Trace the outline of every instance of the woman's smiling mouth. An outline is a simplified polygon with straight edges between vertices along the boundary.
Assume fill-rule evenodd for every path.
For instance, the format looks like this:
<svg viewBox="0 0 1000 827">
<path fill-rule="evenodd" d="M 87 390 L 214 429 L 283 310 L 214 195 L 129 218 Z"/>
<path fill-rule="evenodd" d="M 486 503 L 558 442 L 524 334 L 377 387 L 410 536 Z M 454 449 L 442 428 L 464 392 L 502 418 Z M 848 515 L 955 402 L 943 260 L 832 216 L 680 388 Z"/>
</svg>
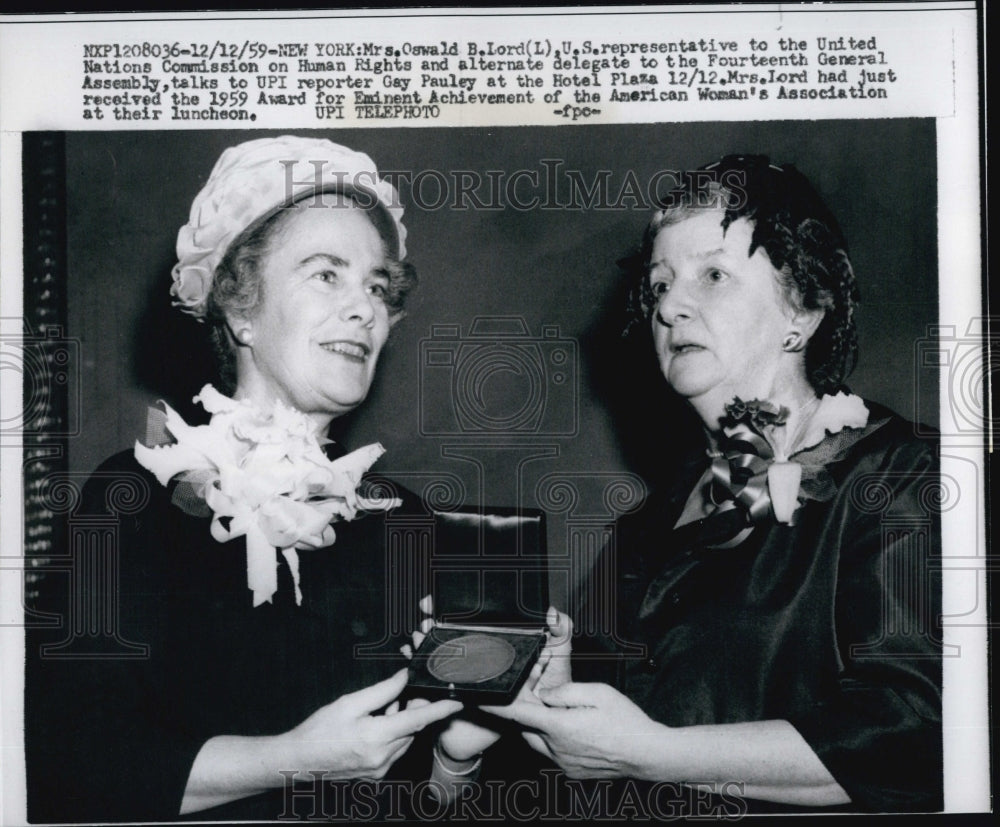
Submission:
<svg viewBox="0 0 1000 827">
<path fill-rule="evenodd" d="M 339 340 L 340 341 L 325 342 L 320 345 L 326 351 L 339 354 L 360 361 L 364 361 L 372 350 L 369 346 L 363 343 L 353 341 Z"/>
</svg>

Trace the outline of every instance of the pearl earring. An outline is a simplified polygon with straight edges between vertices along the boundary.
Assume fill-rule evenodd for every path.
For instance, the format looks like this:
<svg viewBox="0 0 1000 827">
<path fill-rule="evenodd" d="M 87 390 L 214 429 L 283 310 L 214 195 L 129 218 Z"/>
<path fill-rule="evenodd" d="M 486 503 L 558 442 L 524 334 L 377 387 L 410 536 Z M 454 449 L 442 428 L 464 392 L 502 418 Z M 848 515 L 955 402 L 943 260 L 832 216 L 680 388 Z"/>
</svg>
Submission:
<svg viewBox="0 0 1000 827">
<path fill-rule="evenodd" d="M 245 345 L 249 345 L 251 338 L 251 332 L 247 329 L 242 329 L 236 332 L 236 337 L 239 342 Z"/>
</svg>

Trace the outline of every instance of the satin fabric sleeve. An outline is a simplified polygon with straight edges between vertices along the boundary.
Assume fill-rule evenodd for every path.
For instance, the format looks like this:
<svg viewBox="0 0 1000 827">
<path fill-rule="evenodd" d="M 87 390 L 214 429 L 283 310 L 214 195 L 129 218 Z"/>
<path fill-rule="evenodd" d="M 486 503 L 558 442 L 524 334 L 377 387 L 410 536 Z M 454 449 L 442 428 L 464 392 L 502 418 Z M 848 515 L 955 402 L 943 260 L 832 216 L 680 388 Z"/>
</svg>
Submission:
<svg viewBox="0 0 1000 827">
<path fill-rule="evenodd" d="M 942 808 L 941 646 L 939 628 L 941 605 L 940 554 L 940 521 L 935 504 L 939 482 L 939 465 L 932 447 L 910 441 L 887 454 L 880 468 L 856 468 L 842 482 L 840 500 L 826 535 L 817 542 L 840 544 L 833 622 L 840 659 L 840 674 L 811 710 L 790 720 L 851 799 L 853 809 L 872 811 L 934 811 Z"/>
</svg>

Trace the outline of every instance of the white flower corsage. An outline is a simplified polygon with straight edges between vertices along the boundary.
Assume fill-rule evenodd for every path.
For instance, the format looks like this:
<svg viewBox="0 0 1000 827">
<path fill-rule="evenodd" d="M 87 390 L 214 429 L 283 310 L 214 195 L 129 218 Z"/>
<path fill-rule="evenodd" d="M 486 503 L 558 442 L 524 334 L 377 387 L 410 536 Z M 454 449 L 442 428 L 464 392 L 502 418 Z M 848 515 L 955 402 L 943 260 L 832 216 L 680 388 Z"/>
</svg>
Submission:
<svg viewBox="0 0 1000 827">
<path fill-rule="evenodd" d="M 224 542 L 246 535 L 248 588 L 253 592 L 253 606 L 271 601 L 277 589 L 277 561 L 274 550 L 280 549 L 292 574 L 297 605 L 302 599 L 296 549 L 327 547 L 335 541 L 334 520 L 352 520 L 360 510 L 387 510 L 401 505 L 399 499 L 365 499 L 356 492 L 362 476 L 385 451 L 379 443 L 371 444 L 332 461 L 327 458 L 307 416 L 276 401 L 273 413 L 264 413 L 248 402 L 232 400 L 207 384 L 195 398 L 211 416 L 210 424 L 191 427 L 164 402 L 166 428 L 175 443 L 150 448 L 136 442 L 135 458 L 165 486 L 177 476 L 180 484 L 189 485 L 212 513 L 211 534 L 216 541 Z"/>
<path fill-rule="evenodd" d="M 811 415 L 801 423 L 793 436 L 789 434 L 786 427 L 789 411 L 766 400 L 752 400 L 745 402 L 737 397 L 725 407 L 732 421 L 743 421 L 753 430 L 766 440 L 773 453 L 773 459 L 767 467 L 768 491 L 776 521 L 790 525 L 798 505 L 803 466 L 792 459 L 794 455 L 818 444 L 829 435 L 835 434 L 846 428 L 862 428 L 867 426 L 869 411 L 860 397 L 839 392 L 835 395 L 824 395 Z"/>
</svg>

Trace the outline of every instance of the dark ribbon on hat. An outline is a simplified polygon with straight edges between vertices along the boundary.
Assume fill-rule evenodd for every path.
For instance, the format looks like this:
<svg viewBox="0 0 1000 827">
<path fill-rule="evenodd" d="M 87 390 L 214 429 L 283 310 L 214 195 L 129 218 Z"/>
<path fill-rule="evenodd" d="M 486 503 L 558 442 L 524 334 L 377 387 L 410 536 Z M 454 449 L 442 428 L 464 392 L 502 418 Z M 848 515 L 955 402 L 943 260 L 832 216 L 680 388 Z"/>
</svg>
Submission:
<svg viewBox="0 0 1000 827">
<path fill-rule="evenodd" d="M 741 509 L 745 517 L 735 536 L 707 544 L 713 548 L 730 548 L 740 544 L 749 536 L 755 526 L 771 517 L 771 505 L 767 481 L 767 468 L 773 458 L 773 452 L 767 440 L 743 424 L 726 429 L 726 437 L 721 446 L 722 450 L 713 457 L 711 468 L 711 479 L 705 492 L 709 506 L 713 508 L 713 515 Z"/>
</svg>

